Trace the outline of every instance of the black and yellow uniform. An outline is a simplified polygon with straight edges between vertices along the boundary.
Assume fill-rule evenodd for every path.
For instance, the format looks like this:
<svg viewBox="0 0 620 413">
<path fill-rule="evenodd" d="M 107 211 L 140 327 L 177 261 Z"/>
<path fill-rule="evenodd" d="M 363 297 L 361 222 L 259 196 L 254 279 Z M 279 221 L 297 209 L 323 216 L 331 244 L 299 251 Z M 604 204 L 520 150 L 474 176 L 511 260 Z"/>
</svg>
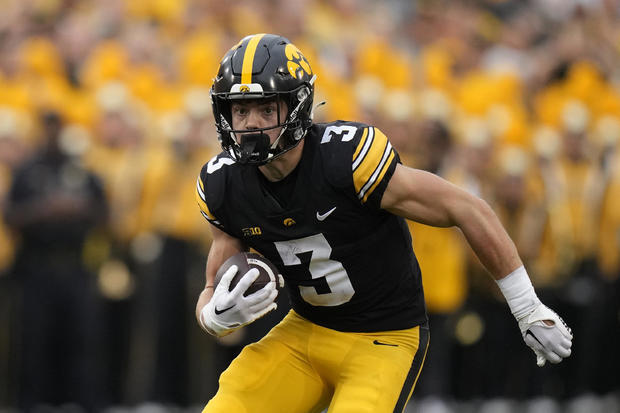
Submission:
<svg viewBox="0 0 620 413">
<path fill-rule="evenodd" d="M 378 129 L 357 123 L 339 121 L 333 123 L 313 125 L 307 133 L 300 162 L 292 173 L 279 183 L 268 183 L 256 167 L 238 164 L 225 153 L 216 156 L 203 167 L 197 183 L 197 197 L 202 213 L 212 224 L 266 256 L 279 268 L 286 281 L 294 309 L 280 325 L 258 343 L 247 347 L 220 380 L 220 391 L 204 411 L 216 411 L 225 404 L 234 405 L 238 411 L 275 411 L 298 412 L 321 410 L 321 400 L 332 398 L 330 408 L 338 407 L 338 411 L 402 411 L 420 371 L 428 340 L 424 300 L 419 266 L 411 245 L 411 239 L 406 221 L 379 208 L 381 198 L 400 159 L 385 135 Z M 302 405 L 277 404 L 275 391 L 288 394 Z M 297 377 L 301 368 L 306 382 L 293 381 L 279 370 L 289 368 L 292 377 Z M 313 396 L 296 396 L 304 387 L 316 389 L 316 382 L 320 385 Z M 344 378 L 350 373 L 361 378 L 355 385 Z M 272 371 L 276 366 L 283 381 L 277 381 Z"/>
</svg>

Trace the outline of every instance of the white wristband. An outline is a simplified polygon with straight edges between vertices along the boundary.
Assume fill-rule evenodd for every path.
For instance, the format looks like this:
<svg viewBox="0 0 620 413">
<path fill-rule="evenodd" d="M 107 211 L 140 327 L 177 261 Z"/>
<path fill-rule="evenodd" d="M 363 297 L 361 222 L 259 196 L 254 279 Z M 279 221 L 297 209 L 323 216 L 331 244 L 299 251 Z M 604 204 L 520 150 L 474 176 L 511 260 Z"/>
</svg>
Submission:
<svg viewBox="0 0 620 413">
<path fill-rule="evenodd" d="M 533 311 L 541 303 L 536 294 L 524 266 L 521 266 L 505 277 L 496 281 L 507 302 L 512 313 L 518 321 L 519 320 Z"/>
</svg>

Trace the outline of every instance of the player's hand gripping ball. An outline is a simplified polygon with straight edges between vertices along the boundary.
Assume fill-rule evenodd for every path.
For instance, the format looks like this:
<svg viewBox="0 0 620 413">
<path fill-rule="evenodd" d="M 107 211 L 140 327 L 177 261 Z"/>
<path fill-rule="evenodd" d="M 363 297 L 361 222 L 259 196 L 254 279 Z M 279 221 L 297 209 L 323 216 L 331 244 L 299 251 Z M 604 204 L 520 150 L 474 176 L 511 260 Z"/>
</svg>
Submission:
<svg viewBox="0 0 620 413">
<path fill-rule="evenodd" d="M 232 291 L 239 281 L 250 269 L 255 268 L 260 272 L 255 281 L 248 287 L 243 296 L 247 296 L 261 289 L 270 282 L 274 281 L 278 291 L 284 287 L 284 281 L 282 275 L 280 275 L 278 269 L 267 259 L 259 254 L 247 252 L 241 252 L 230 257 L 221 265 L 216 274 L 213 286 L 217 287 L 223 275 L 232 265 L 236 265 L 238 268 L 237 272 L 230 282 L 229 291 Z"/>
<path fill-rule="evenodd" d="M 203 307 L 200 313 L 200 325 L 210 334 L 221 337 L 239 328 L 252 322 L 277 308 L 275 301 L 280 289 L 284 286 L 283 279 L 274 265 L 260 255 L 251 253 L 239 253 L 226 260 L 217 271 L 214 283 L 214 291 L 210 301 Z"/>
</svg>

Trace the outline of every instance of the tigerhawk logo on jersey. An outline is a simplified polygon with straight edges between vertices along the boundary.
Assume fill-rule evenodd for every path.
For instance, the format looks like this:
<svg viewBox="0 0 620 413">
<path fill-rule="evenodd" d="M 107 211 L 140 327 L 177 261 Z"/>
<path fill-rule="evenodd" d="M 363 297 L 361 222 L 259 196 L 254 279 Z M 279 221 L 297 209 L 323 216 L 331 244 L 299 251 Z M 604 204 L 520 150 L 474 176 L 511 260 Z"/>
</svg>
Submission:
<svg viewBox="0 0 620 413">
<path fill-rule="evenodd" d="M 257 226 L 253 227 L 243 228 L 242 230 L 243 236 L 248 237 L 253 236 L 262 235 L 262 231 L 261 227 Z"/>
<path fill-rule="evenodd" d="M 288 227 L 289 227 L 296 224 L 296 221 L 294 219 L 290 218 L 286 218 L 285 220 L 284 218 L 283 224 Z"/>
</svg>

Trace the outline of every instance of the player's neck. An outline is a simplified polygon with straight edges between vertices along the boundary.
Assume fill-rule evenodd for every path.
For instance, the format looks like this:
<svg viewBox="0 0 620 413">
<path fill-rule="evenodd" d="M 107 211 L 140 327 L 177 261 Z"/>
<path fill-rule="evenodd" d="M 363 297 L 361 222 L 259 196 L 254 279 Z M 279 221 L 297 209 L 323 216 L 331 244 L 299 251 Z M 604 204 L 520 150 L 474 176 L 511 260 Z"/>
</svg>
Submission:
<svg viewBox="0 0 620 413">
<path fill-rule="evenodd" d="M 300 162 L 303 151 L 304 141 L 302 140 L 297 146 L 269 163 L 258 167 L 267 180 L 273 182 L 281 180 L 290 174 Z"/>
</svg>

